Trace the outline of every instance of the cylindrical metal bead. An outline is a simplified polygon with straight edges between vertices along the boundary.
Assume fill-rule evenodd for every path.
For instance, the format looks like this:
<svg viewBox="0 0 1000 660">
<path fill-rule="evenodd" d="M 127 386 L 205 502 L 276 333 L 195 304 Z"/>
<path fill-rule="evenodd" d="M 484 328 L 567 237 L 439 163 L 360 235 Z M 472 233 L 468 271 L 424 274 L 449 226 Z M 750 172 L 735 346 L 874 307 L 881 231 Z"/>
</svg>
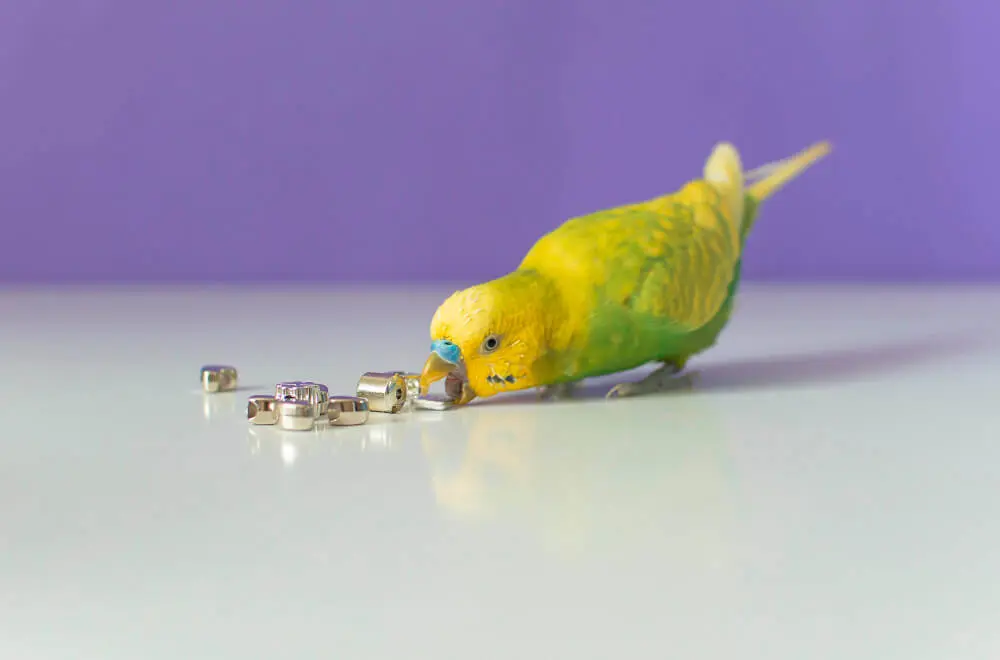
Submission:
<svg viewBox="0 0 1000 660">
<path fill-rule="evenodd" d="M 398 413 L 403 407 L 406 401 L 406 383 L 401 372 L 367 372 L 360 377 L 357 387 L 357 397 L 367 399 L 370 411 L 388 413 Z"/>
</svg>

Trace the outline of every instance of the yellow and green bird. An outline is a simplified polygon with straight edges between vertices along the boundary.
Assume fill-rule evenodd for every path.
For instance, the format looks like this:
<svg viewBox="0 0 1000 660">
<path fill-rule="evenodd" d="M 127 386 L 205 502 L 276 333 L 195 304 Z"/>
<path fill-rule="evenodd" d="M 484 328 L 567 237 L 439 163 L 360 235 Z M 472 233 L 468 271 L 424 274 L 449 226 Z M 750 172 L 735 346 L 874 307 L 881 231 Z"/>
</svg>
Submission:
<svg viewBox="0 0 1000 660">
<path fill-rule="evenodd" d="M 582 379 L 622 372 L 656 361 L 662 365 L 642 381 L 614 386 L 608 396 L 644 394 L 662 388 L 693 356 L 711 347 L 729 321 L 740 278 L 743 248 L 762 202 L 830 151 L 829 143 L 821 142 L 792 157 L 744 173 L 738 152 L 729 142 L 716 145 L 703 167 L 703 176 L 671 194 L 570 219 L 535 243 L 516 270 L 499 278 L 454 293 L 439 306 L 431 322 L 431 353 L 422 370 L 422 391 L 443 378 L 449 399 L 458 404 L 504 392 L 543 386 L 550 393 L 564 393 Z"/>
</svg>

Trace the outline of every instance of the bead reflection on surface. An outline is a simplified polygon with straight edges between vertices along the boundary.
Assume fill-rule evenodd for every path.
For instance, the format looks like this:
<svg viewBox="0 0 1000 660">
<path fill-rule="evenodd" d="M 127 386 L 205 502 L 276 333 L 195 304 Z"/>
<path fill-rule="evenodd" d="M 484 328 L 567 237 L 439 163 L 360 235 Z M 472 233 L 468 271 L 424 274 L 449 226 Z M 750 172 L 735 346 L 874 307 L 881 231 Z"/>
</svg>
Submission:
<svg viewBox="0 0 1000 660">
<path fill-rule="evenodd" d="M 286 468 L 290 468 L 318 454 L 332 454 L 337 448 L 336 439 L 318 429 L 310 431 L 286 431 L 271 427 L 247 427 L 248 451 L 252 457 L 260 457 L 266 462 L 278 462 Z"/>
<path fill-rule="evenodd" d="M 248 429 L 248 441 L 251 455 L 255 457 L 261 453 L 261 439 L 254 429 L 252 427 Z"/>
<path fill-rule="evenodd" d="M 323 424 L 316 426 L 313 430 L 304 432 L 279 430 L 273 427 L 248 427 L 247 443 L 250 454 L 255 457 L 260 456 L 269 461 L 279 461 L 287 469 L 318 458 L 334 458 L 339 455 L 346 457 L 352 454 L 382 454 L 393 451 L 409 437 L 415 442 L 419 436 L 419 424 L 403 422 L 391 422 L 362 426 L 340 427 Z"/>
<path fill-rule="evenodd" d="M 287 466 L 290 467 L 294 464 L 298 457 L 298 449 L 292 442 L 282 441 L 280 450 L 282 462 Z"/>
<path fill-rule="evenodd" d="M 362 451 L 371 450 L 385 450 L 391 447 L 392 443 L 392 437 L 395 425 L 391 424 L 370 425 L 366 430 L 366 434 L 361 439 L 360 447 Z"/>
<path fill-rule="evenodd" d="M 227 418 L 233 415 L 238 415 L 242 418 L 246 418 L 241 407 L 242 401 L 232 392 L 221 392 L 209 394 L 202 393 L 202 410 L 204 419 L 208 421 L 221 418 Z"/>
</svg>

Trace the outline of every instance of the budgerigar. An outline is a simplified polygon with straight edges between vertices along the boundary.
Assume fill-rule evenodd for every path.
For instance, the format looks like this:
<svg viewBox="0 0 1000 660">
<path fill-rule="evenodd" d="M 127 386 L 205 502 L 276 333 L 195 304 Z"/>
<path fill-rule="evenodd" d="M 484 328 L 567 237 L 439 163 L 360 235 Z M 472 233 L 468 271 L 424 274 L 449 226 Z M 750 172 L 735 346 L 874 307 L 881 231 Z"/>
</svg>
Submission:
<svg viewBox="0 0 1000 660">
<path fill-rule="evenodd" d="M 638 395 L 661 389 L 693 356 L 713 346 L 730 318 L 740 279 L 743 249 L 762 202 L 830 151 L 829 143 L 821 142 L 792 157 L 744 173 L 738 151 L 729 143 L 717 143 L 704 165 L 702 178 L 688 182 L 675 193 L 570 219 L 535 243 L 516 270 L 496 279 L 453 293 L 439 306 L 431 322 L 431 352 L 421 374 L 421 391 L 444 378 L 447 397 L 457 405 L 500 393 L 539 387 L 550 393 L 564 393 L 582 379 L 622 372 L 653 362 L 661 365 L 643 380 L 613 386 L 608 396 Z"/>
</svg>

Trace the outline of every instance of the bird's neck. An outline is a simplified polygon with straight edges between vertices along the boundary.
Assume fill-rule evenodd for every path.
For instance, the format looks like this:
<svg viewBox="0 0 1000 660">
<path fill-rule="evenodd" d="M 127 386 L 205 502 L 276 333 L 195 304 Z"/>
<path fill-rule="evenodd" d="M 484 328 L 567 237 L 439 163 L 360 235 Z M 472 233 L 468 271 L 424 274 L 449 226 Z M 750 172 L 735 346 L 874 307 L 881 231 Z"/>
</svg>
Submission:
<svg viewBox="0 0 1000 660">
<path fill-rule="evenodd" d="M 558 284 L 549 276 L 534 269 L 518 269 L 503 277 L 504 285 L 517 290 L 518 295 L 511 297 L 523 305 L 521 312 L 531 317 L 544 328 L 542 335 L 545 344 L 540 352 L 559 351 L 569 344 L 568 310 L 567 303 Z"/>
</svg>

